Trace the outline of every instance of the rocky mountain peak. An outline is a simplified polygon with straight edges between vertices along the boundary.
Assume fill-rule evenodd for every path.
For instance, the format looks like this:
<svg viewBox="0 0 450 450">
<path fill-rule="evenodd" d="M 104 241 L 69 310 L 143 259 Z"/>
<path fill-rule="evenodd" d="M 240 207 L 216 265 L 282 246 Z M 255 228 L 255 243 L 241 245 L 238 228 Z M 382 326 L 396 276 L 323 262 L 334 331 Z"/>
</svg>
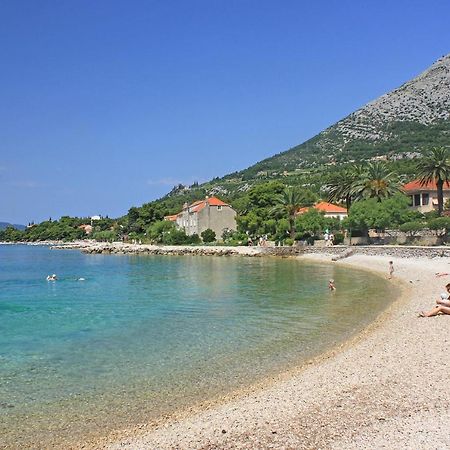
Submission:
<svg viewBox="0 0 450 450">
<path fill-rule="evenodd" d="M 450 119 L 450 53 L 438 60 L 424 72 L 401 86 L 371 102 L 323 132 L 326 136 L 331 130 L 342 135 L 344 143 L 354 139 L 371 140 L 388 140 L 391 136 L 386 130 L 386 125 L 392 122 L 416 122 L 420 124 L 427 125 L 437 122 Z"/>
</svg>

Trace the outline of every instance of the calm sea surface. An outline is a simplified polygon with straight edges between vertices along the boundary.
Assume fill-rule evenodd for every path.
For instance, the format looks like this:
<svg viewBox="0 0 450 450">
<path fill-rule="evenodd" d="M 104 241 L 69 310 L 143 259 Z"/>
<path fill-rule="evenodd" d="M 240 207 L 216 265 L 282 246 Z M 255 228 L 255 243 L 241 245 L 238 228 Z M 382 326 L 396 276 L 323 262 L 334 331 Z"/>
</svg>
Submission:
<svg viewBox="0 0 450 450">
<path fill-rule="evenodd" d="M 390 283 L 366 272 L 354 271 L 335 266 L 272 258 L 178 257 L 98 255 L 85 255 L 76 251 L 56 251 L 44 247 L 0 246 L 0 447 L 15 448 L 61 446 L 63 442 L 81 442 L 83 438 L 159 418 L 163 415 L 220 395 L 282 371 L 344 339 L 364 327 L 398 294 Z M 326 285 L 330 278 L 336 279 L 337 291 L 330 294 Z M 47 282 L 45 277 L 53 272 L 60 276 L 57 282 Z"/>
</svg>

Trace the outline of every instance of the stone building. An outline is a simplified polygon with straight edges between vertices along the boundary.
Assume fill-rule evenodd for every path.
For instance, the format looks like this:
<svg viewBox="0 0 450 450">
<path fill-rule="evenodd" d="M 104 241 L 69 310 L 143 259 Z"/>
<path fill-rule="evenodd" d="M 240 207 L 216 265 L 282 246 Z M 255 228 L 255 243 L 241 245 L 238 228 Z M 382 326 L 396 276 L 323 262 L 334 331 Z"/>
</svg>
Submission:
<svg viewBox="0 0 450 450">
<path fill-rule="evenodd" d="M 232 207 L 216 197 L 207 197 L 203 200 L 199 200 L 189 205 L 185 204 L 181 212 L 172 216 L 166 216 L 164 220 L 170 220 L 176 223 L 179 228 L 184 229 L 187 235 L 197 234 L 200 236 L 203 231 L 207 229 L 211 229 L 215 232 L 218 239 L 221 239 L 222 235 L 225 230 L 236 230 L 236 212 Z"/>
</svg>

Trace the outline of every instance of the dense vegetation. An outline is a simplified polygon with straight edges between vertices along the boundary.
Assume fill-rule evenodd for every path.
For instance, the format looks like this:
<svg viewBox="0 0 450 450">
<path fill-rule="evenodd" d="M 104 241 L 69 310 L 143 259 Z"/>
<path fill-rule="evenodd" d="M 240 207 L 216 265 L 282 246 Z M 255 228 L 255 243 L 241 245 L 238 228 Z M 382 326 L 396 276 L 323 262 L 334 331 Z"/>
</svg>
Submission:
<svg viewBox="0 0 450 450">
<path fill-rule="evenodd" d="M 411 235 L 427 225 L 431 218 L 410 213 L 407 200 L 399 191 L 400 185 L 420 175 L 425 181 L 429 177 L 435 179 L 438 172 L 445 178 L 450 176 L 449 153 L 445 148 L 437 161 L 432 160 L 433 150 L 427 151 L 419 158 L 353 163 L 335 163 L 280 173 L 272 172 L 241 172 L 200 185 L 196 183 L 189 187 L 178 185 L 166 196 L 138 207 L 131 207 L 125 216 L 115 219 L 106 218 L 92 222 L 93 230 L 88 236 L 82 226 L 92 223 L 90 218 L 76 218 L 64 217 L 56 221 L 50 219 L 21 231 L 11 227 L 0 231 L 0 241 L 74 240 L 88 237 L 99 241 L 121 240 L 167 244 L 192 244 L 211 242 L 217 239 L 230 244 L 247 243 L 263 236 L 276 241 L 288 243 L 301 239 L 311 240 L 318 236 L 326 229 L 332 230 L 338 237 L 345 227 L 357 234 L 364 234 L 371 228 L 403 227 Z M 178 230 L 173 223 L 164 220 L 164 216 L 178 213 L 185 204 L 205 197 L 205 195 L 216 195 L 228 203 L 237 211 L 237 231 L 212 238 L 210 232 L 202 236 L 186 236 L 183 230 Z M 343 223 L 327 219 L 314 210 L 295 218 L 294 212 L 301 207 L 308 207 L 320 200 L 327 200 L 345 205 L 349 208 L 350 217 Z M 247 179 L 248 173 L 252 173 L 252 178 Z"/>
</svg>

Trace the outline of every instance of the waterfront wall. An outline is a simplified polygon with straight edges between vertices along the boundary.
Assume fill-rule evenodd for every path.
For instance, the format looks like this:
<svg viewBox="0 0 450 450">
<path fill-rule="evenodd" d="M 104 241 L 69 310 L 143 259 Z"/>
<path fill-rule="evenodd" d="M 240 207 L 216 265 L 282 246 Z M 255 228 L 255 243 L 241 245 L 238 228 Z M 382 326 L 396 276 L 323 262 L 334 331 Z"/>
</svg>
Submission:
<svg viewBox="0 0 450 450">
<path fill-rule="evenodd" d="M 371 246 L 341 246 L 316 248 L 313 246 L 304 248 L 304 254 L 328 254 L 333 258 L 339 259 L 354 254 L 400 257 L 405 258 L 416 258 L 425 257 L 429 258 L 444 257 L 450 257 L 450 247 L 444 246 L 430 246 L 426 247 L 412 246 L 369 245 Z"/>
<path fill-rule="evenodd" d="M 336 260 L 345 258 L 354 254 L 385 256 L 411 258 L 428 257 L 426 258 L 450 257 L 450 247 L 445 246 L 435 247 L 400 246 L 348 246 L 342 245 L 331 247 L 297 246 L 287 247 L 248 247 L 240 246 L 236 247 L 226 246 L 162 246 L 115 243 L 104 243 L 80 242 L 52 246 L 53 249 L 77 249 L 90 254 L 139 254 L 176 256 L 181 255 L 204 256 L 238 256 L 261 257 L 265 256 L 292 257 L 311 254 L 329 254 L 331 259 Z"/>
</svg>

